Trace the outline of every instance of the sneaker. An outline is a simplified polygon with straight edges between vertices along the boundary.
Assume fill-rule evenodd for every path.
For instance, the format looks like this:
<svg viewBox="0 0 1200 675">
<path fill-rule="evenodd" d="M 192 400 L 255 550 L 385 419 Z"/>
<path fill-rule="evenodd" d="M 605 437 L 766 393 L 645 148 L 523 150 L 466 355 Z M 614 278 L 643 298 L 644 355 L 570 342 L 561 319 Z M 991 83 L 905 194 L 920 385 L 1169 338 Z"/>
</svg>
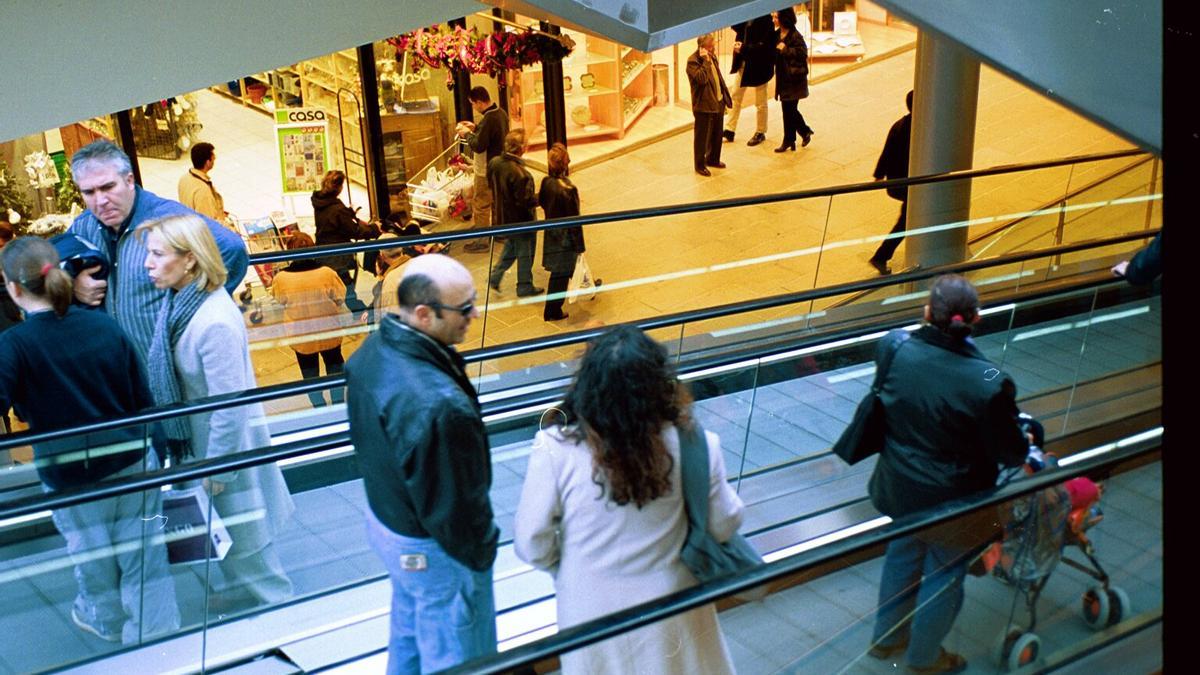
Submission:
<svg viewBox="0 0 1200 675">
<path fill-rule="evenodd" d="M 540 295 L 544 294 L 545 290 L 544 288 L 532 287 L 528 289 L 518 289 L 517 292 L 518 297 L 528 297 Z"/>
<path fill-rule="evenodd" d="M 733 142 L 736 134 L 732 131 L 726 130 L 722 130 L 722 136 L 725 142 Z"/>
<path fill-rule="evenodd" d="M 98 627 L 86 622 L 75 607 L 72 607 L 71 616 L 73 623 L 82 630 L 110 643 L 120 643 L 122 638 L 119 634 L 109 634 L 102 631 Z"/>
</svg>

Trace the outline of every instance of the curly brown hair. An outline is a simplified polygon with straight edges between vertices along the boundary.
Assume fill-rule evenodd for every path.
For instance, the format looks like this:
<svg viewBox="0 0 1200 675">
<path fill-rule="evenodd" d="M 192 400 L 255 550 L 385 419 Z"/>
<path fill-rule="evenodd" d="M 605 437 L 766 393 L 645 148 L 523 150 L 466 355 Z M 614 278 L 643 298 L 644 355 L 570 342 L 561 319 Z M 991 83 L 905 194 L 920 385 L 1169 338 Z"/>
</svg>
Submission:
<svg viewBox="0 0 1200 675">
<path fill-rule="evenodd" d="M 593 458 L 593 480 L 600 488 L 600 497 L 606 496 L 619 506 L 633 502 L 638 508 L 670 492 L 673 461 L 662 440 L 662 425 L 669 422 L 679 426 L 692 424 L 688 411 L 692 400 L 684 385 L 678 382 L 666 350 L 635 327 L 621 326 L 608 331 L 591 341 L 563 404 L 563 409 L 572 425 L 564 432 L 570 439 L 590 445 Z"/>
</svg>

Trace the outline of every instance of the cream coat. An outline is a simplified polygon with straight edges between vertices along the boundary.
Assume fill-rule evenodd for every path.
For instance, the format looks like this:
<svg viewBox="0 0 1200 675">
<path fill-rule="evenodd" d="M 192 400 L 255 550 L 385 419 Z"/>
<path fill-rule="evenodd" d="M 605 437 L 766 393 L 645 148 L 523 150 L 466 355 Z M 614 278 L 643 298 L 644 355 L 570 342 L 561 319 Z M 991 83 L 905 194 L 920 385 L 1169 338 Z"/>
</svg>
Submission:
<svg viewBox="0 0 1200 675">
<path fill-rule="evenodd" d="M 672 491 L 639 509 L 631 504 L 620 507 L 602 495 L 592 478 L 591 448 L 565 439 L 557 429 L 537 433 L 515 521 L 515 551 L 522 560 L 553 574 L 556 588 L 558 627 L 562 629 L 695 585 L 696 580 L 679 558 L 687 531 L 687 520 L 680 490 L 679 435 L 673 426 L 664 426 L 663 439 L 674 461 L 671 473 Z M 562 656 L 563 673 L 726 673 L 734 670 L 712 604 Z M 718 436 L 706 432 L 710 467 L 709 530 L 721 542 L 737 531 L 742 519 L 743 503 L 728 484 Z"/>
<path fill-rule="evenodd" d="M 175 348 L 175 365 L 185 401 L 249 389 L 257 386 L 248 351 L 248 339 L 242 315 L 227 292 L 219 289 L 209 294 L 186 327 Z M 225 490 L 214 498 L 214 505 L 226 523 L 234 543 L 229 555 L 238 559 L 260 550 L 278 534 L 294 510 L 294 503 L 278 466 L 272 463 L 217 476 L 216 480 L 225 483 Z M 191 416 L 192 444 L 197 460 L 270 446 L 270 438 L 262 405 L 256 403 Z"/>
</svg>

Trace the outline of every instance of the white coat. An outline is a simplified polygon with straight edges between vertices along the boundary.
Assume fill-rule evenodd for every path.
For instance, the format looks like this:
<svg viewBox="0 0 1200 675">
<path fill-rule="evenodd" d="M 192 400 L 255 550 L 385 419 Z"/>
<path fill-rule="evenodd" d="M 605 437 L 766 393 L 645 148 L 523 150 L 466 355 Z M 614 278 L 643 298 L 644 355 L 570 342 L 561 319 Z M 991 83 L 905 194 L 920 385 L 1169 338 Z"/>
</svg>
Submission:
<svg viewBox="0 0 1200 675">
<path fill-rule="evenodd" d="M 697 581 L 679 558 L 688 528 L 680 486 L 679 439 L 674 425 L 665 425 L 661 436 L 673 460 L 670 492 L 638 509 L 635 504 L 615 505 L 594 481 L 591 447 L 565 439 L 560 429 L 540 431 L 535 438 L 515 522 L 515 551 L 521 559 L 552 574 L 556 590 L 558 627 L 562 629 L 695 585 Z M 725 673 L 734 671 L 712 604 L 562 656 L 563 673 Z M 719 541 L 725 541 L 736 532 L 742 520 L 743 503 L 728 484 L 718 436 L 706 432 L 710 468 L 709 531 Z"/>
</svg>

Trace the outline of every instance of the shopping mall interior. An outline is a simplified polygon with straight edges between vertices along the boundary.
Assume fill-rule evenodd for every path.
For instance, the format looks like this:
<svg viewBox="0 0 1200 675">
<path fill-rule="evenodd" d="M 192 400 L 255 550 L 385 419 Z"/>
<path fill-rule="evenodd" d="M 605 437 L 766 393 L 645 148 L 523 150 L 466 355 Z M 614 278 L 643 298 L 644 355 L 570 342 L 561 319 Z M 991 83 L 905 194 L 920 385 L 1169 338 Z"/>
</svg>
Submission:
<svg viewBox="0 0 1200 675">
<path fill-rule="evenodd" d="M 1001 512 L 1008 527 L 983 578 L 967 578 L 963 608 L 943 646 L 967 657 L 970 672 L 1157 672 L 1163 664 L 1163 306 L 1161 282 L 1137 287 L 1109 271 L 1147 246 L 1163 227 L 1163 130 L 1137 114 L 1140 90 L 1104 109 L 1098 92 L 1054 86 L 1054 69 L 1023 68 L 1021 43 L 1003 49 L 1005 33 L 913 0 L 815 0 L 794 5 L 808 50 L 808 96 L 798 102 L 812 139 L 781 153 L 783 106 L 767 85 L 765 142 L 750 145 L 759 116 L 750 87 L 710 177 L 697 174 L 691 157 L 695 119 L 687 66 L 701 34 L 714 33 L 718 69 L 733 90 L 736 25 L 781 8 L 765 3 L 700 2 L 691 15 L 664 20 L 662 3 L 640 25 L 579 2 L 412 2 L 408 16 L 372 6 L 332 17 L 319 55 L 262 27 L 240 26 L 237 37 L 259 36 L 242 50 L 208 34 L 216 66 L 148 60 L 138 81 L 120 92 L 94 77 L 95 103 L 82 96 L 40 117 L 21 111 L 0 124 L 0 211 L 18 236 L 60 234 L 85 207 L 68 169 L 73 152 L 97 139 L 112 139 L 131 156 L 142 189 L 175 200 L 197 143 L 213 144 L 212 186 L 223 198 L 226 225 L 246 241 L 252 267 L 233 294 L 244 315 L 256 388 L 57 433 L 78 440 L 84 464 L 109 429 L 133 429 L 147 448 L 159 419 L 241 409 L 269 432 L 270 444 L 62 492 L 41 485 L 34 448 L 49 439 L 12 415 L 12 436 L 0 440 L 0 580 L 10 607 L 1 617 L 0 673 L 51 672 L 383 673 L 387 657 L 391 582 L 364 529 L 367 503 L 337 374 L 302 380 L 294 347 L 317 338 L 337 340 L 346 359 L 376 333 L 385 311 L 342 313 L 312 330 L 289 323 L 272 281 L 287 268 L 290 232 L 316 233 L 311 196 L 327 170 L 342 169 L 349 178 L 340 198 L 366 222 L 416 222 L 422 234 L 405 245 L 437 243 L 472 273 L 479 312 L 460 347 L 482 406 L 492 465 L 491 499 L 501 539 L 494 575 L 499 654 L 466 665 L 461 672 L 556 672 L 561 654 L 711 602 L 737 673 L 893 672 L 897 663 L 871 655 L 884 548 L 895 537 L 943 525 L 981 507 Z M 535 434 L 565 393 L 589 338 L 621 324 L 639 325 L 667 348 L 694 398 L 694 418 L 719 435 L 728 477 L 747 508 L 741 531 L 767 563 L 755 571 L 640 603 L 637 608 L 559 631 L 553 577 L 519 560 L 513 548 L 514 521 Z M 1019 407 L 1040 420 L 1058 467 L 1022 476 L 954 507 L 895 522 L 874 509 L 866 491 L 875 458 L 849 466 L 830 451 L 873 384 L 875 347 L 888 330 L 917 328 L 933 277 L 961 273 L 978 287 L 983 308 L 975 343 L 1016 382 Z M 293 590 L 278 602 L 215 602 L 228 583 L 214 552 L 169 565 L 181 624 L 159 634 L 105 635 L 80 625 L 74 606 L 80 552 L 69 553 L 51 512 L 120 495 L 178 495 L 223 472 L 269 465 L 279 467 L 296 508 L 272 543 Z M 566 143 L 581 216 L 558 224 L 504 224 L 517 232 L 581 226 L 589 278 L 571 280 L 561 321 L 544 319 L 547 294 L 519 295 L 512 272 L 495 289 L 488 278 L 511 232 L 475 231 L 473 153 L 455 129 L 479 118 L 465 97 L 470 88 L 483 87 L 512 127 L 527 130 L 526 164 L 537 183 L 547 175 L 549 143 Z M 870 262 L 902 211 L 877 176 L 880 153 L 912 90 L 915 96 L 906 233 L 885 275 Z M 1083 476 L 1102 483 L 1102 520 L 1043 523 L 1065 480 Z M 1126 6 L 1111 21 L 1131 34 L 1162 23 L 1162 10 Z M 516 43 L 508 64 L 463 68 L 466 56 Z M 378 296 L 382 275 L 363 267 L 351 283 L 364 301 Z M 94 560 L 136 553 L 156 537 L 148 531 L 121 550 L 87 551 Z M 338 248 L 365 260 L 387 245 L 368 239 Z M 229 526 L 265 518 L 259 506 L 219 515 Z M 1082 27 L 1056 47 L 1065 53 L 1096 37 Z M 547 287 L 540 234 L 532 282 Z M 21 25 L 55 18 L 50 8 L 15 17 Z M 1063 57 L 1064 73 L 1093 57 L 1083 50 Z M 181 17 L 147 17 L 147 29 L 170 29 Z M 198 522 L 194 541 L 210 542 L 214 518 Z M 1045 553 L 1030 576 L 1021 557 Z M 1150 57 L 1162 74 L 1162 34 Z M 1051 529 L 1052 544 L 1030 544 Z"/>
</svg>

